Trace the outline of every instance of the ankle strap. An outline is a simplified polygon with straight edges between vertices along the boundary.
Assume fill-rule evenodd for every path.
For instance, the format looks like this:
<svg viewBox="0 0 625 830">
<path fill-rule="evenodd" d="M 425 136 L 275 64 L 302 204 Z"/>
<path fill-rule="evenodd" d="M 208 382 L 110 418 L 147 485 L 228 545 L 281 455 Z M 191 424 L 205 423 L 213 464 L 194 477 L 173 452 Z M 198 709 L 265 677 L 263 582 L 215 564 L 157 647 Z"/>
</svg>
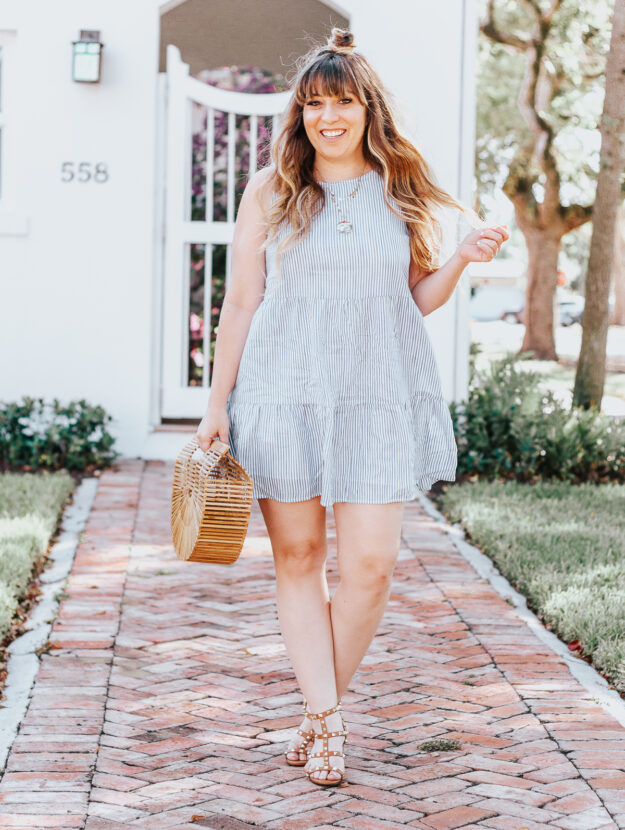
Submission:
<svg viewBox="0 0 625 830">
<path fill-rule="evenodd" d="M 341 709 L 341 702 L 339 701 L 334 706 L 327 709 L 323 711 L 318 713 L 314 713 L 309 711 L 307 713 L 308 717 L 312 719 L 320 719 L 325 717 Z"/>
</svg>

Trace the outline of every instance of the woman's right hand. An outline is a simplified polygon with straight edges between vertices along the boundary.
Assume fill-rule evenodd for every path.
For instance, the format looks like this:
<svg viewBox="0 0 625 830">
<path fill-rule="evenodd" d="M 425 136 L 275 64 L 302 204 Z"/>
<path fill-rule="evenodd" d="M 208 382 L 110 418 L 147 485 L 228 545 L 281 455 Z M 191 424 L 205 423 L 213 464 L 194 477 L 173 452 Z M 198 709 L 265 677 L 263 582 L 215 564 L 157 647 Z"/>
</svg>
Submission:
<svg viewBox="0 0 625 830">
<path fill-rule="evenodd" d="M 217 408 L 209 408 L 199 424 L 196 434 L 197 441 L 200 448 L 205 452 L 209 449 L 214 439 L 218 438 L 225 443 L 228 443 L 230 423 L 226 407 L 221 407 Z"/>
</svg>

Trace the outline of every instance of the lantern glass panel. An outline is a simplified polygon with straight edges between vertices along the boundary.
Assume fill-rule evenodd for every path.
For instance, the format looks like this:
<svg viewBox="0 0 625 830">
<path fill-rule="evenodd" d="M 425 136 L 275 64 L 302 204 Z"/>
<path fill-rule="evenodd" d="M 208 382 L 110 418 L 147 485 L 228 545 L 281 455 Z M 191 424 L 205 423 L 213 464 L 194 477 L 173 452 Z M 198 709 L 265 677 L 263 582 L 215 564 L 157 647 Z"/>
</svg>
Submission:
<svg viewBox="0 0 625 830">
<path fill-rule="evenodd" d="M 88 48 L 92 44 L 77 43 L 74 52 L 74 73 L 73 71 L 74 80 L 83 81 L 99 81 L 100 57 L 99 49 L 93 52 Z"/>
</svg>

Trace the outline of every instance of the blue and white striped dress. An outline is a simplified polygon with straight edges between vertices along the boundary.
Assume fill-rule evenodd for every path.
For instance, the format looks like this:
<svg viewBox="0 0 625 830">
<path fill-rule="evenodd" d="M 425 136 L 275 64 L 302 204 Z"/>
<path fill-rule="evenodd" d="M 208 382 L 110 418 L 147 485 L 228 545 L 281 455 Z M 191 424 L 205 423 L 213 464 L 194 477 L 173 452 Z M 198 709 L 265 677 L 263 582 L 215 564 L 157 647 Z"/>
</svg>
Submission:
<svg viewBox="0 0 625 830">
<path fill-rule="evenodd" d="M 280 283 L 276 273 L 276 240 L 267 248 L 265 295 L 253 317 L 234 386 L 228 398 L 230 451 L 253 478 L 253 496 L 292 502 L 319 496 L 326 507 L 337 501 L 375 503 L 410 500 L 439 480 L 455 481 L 457 453 L 449 408 L 442 394 L 439 373 L 422 314 L 412 297 L 408 286 L 410 255 L 407 225 L 384 204 L 382 176 L 374 169 L 363 175 L 357 195 L 339 204 L 354 225 L 351 234 L 336 230 L 340 217 L 328 189 L 339 198 L 352 192 L 359 178 L 321 184 L 326 191 L 326 202 L 305 240 L 282 256 Z"/>
</svg>

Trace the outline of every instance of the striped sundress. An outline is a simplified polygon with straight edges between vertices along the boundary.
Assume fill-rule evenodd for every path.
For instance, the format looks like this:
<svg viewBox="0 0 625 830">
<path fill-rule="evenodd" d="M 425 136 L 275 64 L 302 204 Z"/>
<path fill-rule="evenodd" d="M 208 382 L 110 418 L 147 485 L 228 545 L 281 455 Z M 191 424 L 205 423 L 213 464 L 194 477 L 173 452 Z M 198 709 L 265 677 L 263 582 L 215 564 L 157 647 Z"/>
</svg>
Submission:
<svg viewBox="0 0 625 830">
<path fill-rule="evenodd" d="M 457 453 L 449 407 L 442 395 L 440 377 L 422 315 L 408 288 L 410 253 L 407 226 L 384 202 L 382 177 L 375 169 L 363 174 L 356 197 L 338 202 L 354 227 L 348 234 L 337 231 L 340 216 L 328 190 L 339 199 L 354 191 L 358 178 L 320 184 L 327 193 L 324 208 L 313 220 L 308 237 L 282 256 L 280 283 L 276 273 L 276 240 L 266 249 L 266 279 L 264 296 L 252 319 L 235 382 L 227 402 L 230 451 L 253 478 L 253 496 L 292 502 L 319 496 L 326 507 L 336 502 L 379 503 L 410 500 L 439 480 L 455 481 Z"/>
</svg>

